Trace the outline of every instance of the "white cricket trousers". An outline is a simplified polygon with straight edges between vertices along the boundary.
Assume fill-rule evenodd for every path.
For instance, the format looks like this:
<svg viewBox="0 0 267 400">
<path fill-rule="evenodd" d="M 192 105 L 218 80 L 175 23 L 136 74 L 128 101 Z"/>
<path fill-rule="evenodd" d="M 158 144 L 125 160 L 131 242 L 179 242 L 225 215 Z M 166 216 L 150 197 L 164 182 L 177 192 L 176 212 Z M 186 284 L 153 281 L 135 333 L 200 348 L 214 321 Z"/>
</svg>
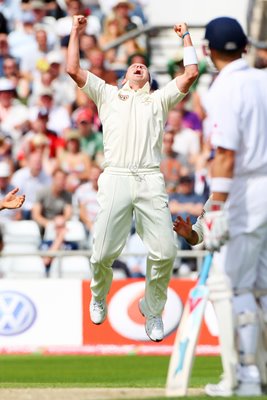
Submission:
<svg viewBox="0 0 267 400">
<path fill-rule="evenodd" d="M 145 300 L 150 313 L 154 315 L 161 315 L 167 299 L 167 289 L 172 272 L 173 262 L 177 253 L 172 226 L 171 215 L 168 206 L 168 197 L 166 193 L 164 180 L 163 176 L 158 169 L 139 170 L 133 173 L 126 169 L 107 167 L 99 178 L 98 200 L 100 208 L 95 225 L 93 241 L 92 255 L 90 261 L 92 274 L 91 289 L 93 296 L 99 300 L 105 298 L 109 291 L 112 281 L 113 273 L 111 267 L 114 261 L 121 253 L 124 247 L 132 225 L 132 217 L 135 216 L 136 229 L 148 250 L 146 278 Z"/>
</svg>

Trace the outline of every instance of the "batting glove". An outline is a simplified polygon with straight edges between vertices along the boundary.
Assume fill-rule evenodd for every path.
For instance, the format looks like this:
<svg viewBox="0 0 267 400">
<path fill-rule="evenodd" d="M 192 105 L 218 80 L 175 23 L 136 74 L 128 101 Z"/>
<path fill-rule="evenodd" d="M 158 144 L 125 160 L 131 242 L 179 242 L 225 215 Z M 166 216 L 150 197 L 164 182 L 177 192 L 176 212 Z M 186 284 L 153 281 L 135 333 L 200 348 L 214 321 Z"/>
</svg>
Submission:
<svg viewBox="0 0 267 400">
<path fill-rule="evenodd" d="M 228 219 L 227 218 L 226 213 L 224 209 L 224 202 L 219 202 L 211 201 L 209 210 L 206 211 L 201 220 L 203 230 L 204 240 L 205 245 L 206 249 L 210 251 L 214 251 L 219 250 L 222 245 L 226 242 L 229 237 Z"/>
</svg>

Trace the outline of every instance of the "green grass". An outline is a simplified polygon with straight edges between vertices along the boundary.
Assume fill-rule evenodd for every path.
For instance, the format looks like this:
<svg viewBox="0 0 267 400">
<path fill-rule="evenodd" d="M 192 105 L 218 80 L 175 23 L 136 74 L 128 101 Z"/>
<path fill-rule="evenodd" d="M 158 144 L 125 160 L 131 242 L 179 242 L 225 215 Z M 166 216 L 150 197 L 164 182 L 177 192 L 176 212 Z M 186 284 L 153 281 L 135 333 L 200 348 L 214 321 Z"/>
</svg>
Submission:
<svg viewBox="0 0 267 400">
<path fill-rule="evenodd" d="M 40 388 L 76 387 L 83 388 L 90 387 L 94 388 L 131 387 L 157 387 L 162 388 L 165 386 L 169 357 L 163 356 L 84 356 L 54 356 L 34 355 L 24 356 L 4 355 L 0 357 L 0 388 L 27 388 L 31 387 Z M 190 384 L 190 387 L 202 387 L 209 382 L 216 382 L 221 372 L 221 365 L 219 357 L 197 357 L 195 361 Z M 162 398 L 154 399 L 159 400 Z"/>
<path fill-rule="evenodd" d="M 164 387 L 166 379 L 169 357 L 161 356 L 54 356 L 33 355 L 27 356 L 21 355 L 19 356 L 7 355 L 5 356 L 0 356 L 0 387 L 109 387 Z M 218 357 L 197 357 L 195 363 L 190 386 L 195 387 L 203 386 L 208 381 L 216 381 L 220 373 L 220 361 Z"/>
</svg>

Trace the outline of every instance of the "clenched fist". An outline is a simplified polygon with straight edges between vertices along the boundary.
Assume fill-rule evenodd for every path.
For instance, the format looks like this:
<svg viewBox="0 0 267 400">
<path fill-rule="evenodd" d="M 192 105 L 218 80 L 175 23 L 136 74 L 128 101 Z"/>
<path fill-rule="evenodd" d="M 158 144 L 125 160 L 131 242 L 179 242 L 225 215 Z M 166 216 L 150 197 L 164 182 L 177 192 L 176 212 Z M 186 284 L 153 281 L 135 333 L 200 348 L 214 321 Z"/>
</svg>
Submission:
<svg viewBox="0 0 267 400">
<path fill-rule="evenodd" d="M 87 22 L 87 18 L 85 16 L 81 15 L 76 15 L 74 16 L 73 17 L 73 28 L 77 29 L 77 30 L 79 33 L 80 34 L 84 32 L 86 28 Z"/>
<path fill-rule="evenodd" d="M 188 31 L 188 25 L 185 23 L 179 23 L 181 24 L 177 24 L 174 26 L 174 30 L 181 39 L 183 35 L 183 34 Z"/>
</svg>

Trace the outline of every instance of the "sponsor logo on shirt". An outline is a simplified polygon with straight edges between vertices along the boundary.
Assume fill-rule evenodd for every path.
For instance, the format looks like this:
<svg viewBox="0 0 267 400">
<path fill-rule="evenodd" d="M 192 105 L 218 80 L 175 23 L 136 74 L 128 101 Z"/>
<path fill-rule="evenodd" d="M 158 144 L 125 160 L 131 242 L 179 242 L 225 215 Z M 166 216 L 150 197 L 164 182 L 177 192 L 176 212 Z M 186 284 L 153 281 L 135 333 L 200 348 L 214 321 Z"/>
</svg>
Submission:
<svg viewBox="0 0 267 400">
<path fill-rule="evenodd" d="M 118 96 L 120 100 L 125 101 L 129 98 L 129 95 L 124 95 L 120 93 L 119 92 Z"/>
</svg>

